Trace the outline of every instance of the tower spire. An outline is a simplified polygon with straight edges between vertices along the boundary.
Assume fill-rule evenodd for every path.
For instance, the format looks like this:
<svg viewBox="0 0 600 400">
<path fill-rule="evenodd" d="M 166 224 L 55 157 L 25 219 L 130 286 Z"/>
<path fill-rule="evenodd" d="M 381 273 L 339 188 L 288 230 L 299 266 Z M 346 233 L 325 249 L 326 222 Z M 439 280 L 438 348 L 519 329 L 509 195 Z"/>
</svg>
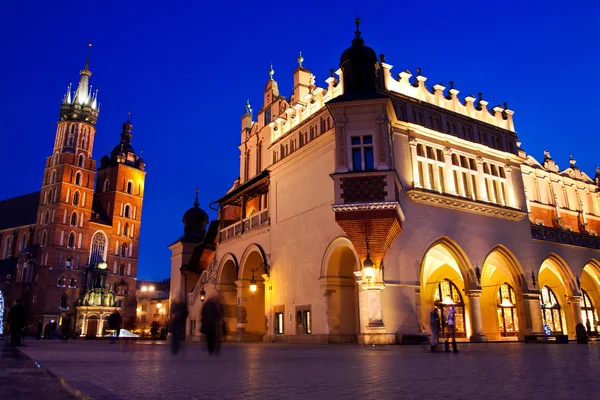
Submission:
<svg viewBox="0 0 600 400">
<path fill-rule="evenodd" d="M 80 72 L 80 80 L 75 94 L 74 103 L 83 106 L 92 106 L 92 94 L 90 91 L 89 83 L 89 79 L 92 74 L 89 68 L 89 62 L 91 50 L 91 40 L 88 44 L 88 53 L 84 67 Z M 97 107 L 97 101 L 96 104 Z"/>
<path fill-rule="evenodd" d="M 355 36 L 352 42 L 352 44 L 363 45 L 364 43 L 364 41 L 362 37 L 361 38 L 360 25 L 361 20 L 358 16 L 358 12 L 357 11 L 357 16 L 354 21 L 356 25 L 356 27 Z"/>
<path fill-rule="evenodd" d="M 198 195 L 199 191 L 198 188 L 196 188 L 195 193 L 195 199 L 194 204 L 193 202 L 194 207 L 198 208 L 199 206 Z"/>
</svg>

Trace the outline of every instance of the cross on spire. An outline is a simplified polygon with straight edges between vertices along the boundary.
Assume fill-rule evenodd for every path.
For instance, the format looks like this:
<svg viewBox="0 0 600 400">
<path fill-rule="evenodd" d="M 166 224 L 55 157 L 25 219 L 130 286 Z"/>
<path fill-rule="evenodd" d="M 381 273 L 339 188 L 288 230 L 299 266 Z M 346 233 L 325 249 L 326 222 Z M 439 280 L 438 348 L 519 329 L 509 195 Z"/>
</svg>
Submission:
<svg viewBox="0 0 600 400">
<path fill-rule="evenodd" d="M 195 200 L 193 204 L 195 208 L 199 207 L 198 194 L 199 193 L 198 186 L 195 191 Z"/>
</svg>

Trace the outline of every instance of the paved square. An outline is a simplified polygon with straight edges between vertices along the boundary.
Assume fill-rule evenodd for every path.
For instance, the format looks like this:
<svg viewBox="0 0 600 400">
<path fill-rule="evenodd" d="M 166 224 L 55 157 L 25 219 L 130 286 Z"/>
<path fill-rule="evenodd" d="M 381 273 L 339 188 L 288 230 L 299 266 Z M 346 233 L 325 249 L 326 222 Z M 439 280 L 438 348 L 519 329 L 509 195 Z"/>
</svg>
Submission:
<svg viewBox="0 0 600 400">
<path fill-rule="evenodd" d="M 112 345 L 107 342 L 72 341 L 67 343 L 29 341 L 23 351 L 53 373 L 65 379 L 74 388 L 95 399 L 155 399 L 162 398 L 193 399 L 217 398 L 221 399 L 310 398 L 377 399 L 390 398 L 417 399 L 530 399 L 597 398 L 600 388 L 600 342 L 588 345 L 506 344 L 461 345 L 459 354 L 429 353 L 421 346 L 399 346 L 367 347 L 352 345 L 225 344 L 219 357 L 210 357 L 199 344 L 187 344 L 181 354 L 172 356 L 166 343 L 138 342 L 134 352 L 121 352 L 118 344 Z"/>
</svg>

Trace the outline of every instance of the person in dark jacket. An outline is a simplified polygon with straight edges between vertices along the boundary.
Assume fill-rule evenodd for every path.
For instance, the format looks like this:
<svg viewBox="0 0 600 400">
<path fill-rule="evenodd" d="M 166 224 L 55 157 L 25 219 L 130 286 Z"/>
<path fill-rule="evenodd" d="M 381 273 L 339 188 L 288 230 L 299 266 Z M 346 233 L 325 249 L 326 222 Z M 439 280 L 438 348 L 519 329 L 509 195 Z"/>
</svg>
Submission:
<svg viewBox="0 0 600 400">
<path fill-rule="evenodd" d="M 150 328 L 151 337 L 153 341 L 156 341 L 160 326 L 159 322 L 157 320 L 153 320 L 151 324 L 151 330 Z"/>
<path fill-rule="evenodd" d="M 181 345 L 182 338 L 183 340 L 186 321 L 188 314 L 188 309 L 186 304 L 182 295 L 175 298 L 171 306 L 171 318 L 170 322 L 171 340 L 171 350 L 174 355 L 179 352 Z"/>
<path fill-rule="evenodd" d="M 214 295 L 206 301 L 202 308 L 201 315 L 201 333 L 205 334 L 205 336 L 209 354 L 219 354 L 221 337 L 223 327 L 223 323 L 222 319 L 223 315 L 223 308 L 220 299 L 218 295 Z"/>
<path fill-rule="evenodd" d="M 43 331 L 43 324 L 41 320 L 39 320 L 37 324 L 36 331 L 36 340 L 41 340 L 42 335 Z"/>
<path fill-rule="evenodd" d="M 114 310 L 112 314 L 109 316 L 108 321 L 109 329 L 110 329 L 114 332 L 111 336 L 111 343 L 115 343 L 115 340 L 119 338 L 121 326 L 122 326 L 122 318 L 118 311 Z"/>
<path fill-rule="evenodd" d="M 10 341 L 11 345 L 16 346 L 21 346 L 21 341 L 24 327 L 26 326 L 27 316 L 27 312 L 25 308 L 22 304 L 21 300 L 17 300 L 16 305 L 12 307 L 8 314 L 7 319 L 9 326 Z"/>
</svg>

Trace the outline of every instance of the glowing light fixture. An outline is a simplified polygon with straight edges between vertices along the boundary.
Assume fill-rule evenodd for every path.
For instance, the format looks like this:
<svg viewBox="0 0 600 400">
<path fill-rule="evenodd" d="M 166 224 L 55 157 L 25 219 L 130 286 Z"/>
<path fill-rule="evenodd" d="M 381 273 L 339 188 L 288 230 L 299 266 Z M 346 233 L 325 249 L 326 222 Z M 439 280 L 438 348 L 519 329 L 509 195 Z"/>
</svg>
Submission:
<svg viewBox="0 0 600 400">
<path fill-rule="evenodd" d="M 257 290 L 257 284 L 254 278 L 254 274 L 250 282 L 249 288 L 250 286 L 250 291 L 253 295 Z"/>
<path fill-rule="evenodd" d="M 142 286 L 141 289 L 143 292 L 148 291 L 148 287 L 146 286 Z"/>
<path fill-rule="evenodd" d="M 371 281 L 374 277 L 374 263 L 370 258 L 370 252 L 367 232 L 366 225 L 365 227 L 365 231 L 366 247 L 367 253 L 366 258 L 363 263 L 363 274 L 368 284 L 370 284 Z"/>
<path fill-rule="evenodd" d="M 500 304 L 499 306 L 502 307 L 510 308 L 514 306 L 510 301 L 508 298 L 504 298 Z"/>
<path fill-rule="evenodd" d="M 200 292 L 200 299 L 203 303 L 205 301 L 205 297 L 206 293 L 204 289 L 203 288 Z"/>
<path fill-rule="evenodd" d="M 442 299 L 442 304 L 445 306 L 451 306 L 456 304 L 452 299 L 450 296 L 445 296 L 443 300 Z"/>
<path fill-rule="evenodd" d="M 102 260 L 97 264 L 98 269 L 107 269 L 107 263 Z"/>
<path fill-rule="evenodd" d="M 158 308 L 156 309 L 161 309 L 162 308 L 162 304 L 161 303 L 157 303 L 156 307 Z"/>
<path fill-rule="evenodd" d="M 150 291 L 154 291 L 155 289 L 155 287 L 151 285 L 152 286 L 149 286 L 148 290 Z"/>
</svg>

